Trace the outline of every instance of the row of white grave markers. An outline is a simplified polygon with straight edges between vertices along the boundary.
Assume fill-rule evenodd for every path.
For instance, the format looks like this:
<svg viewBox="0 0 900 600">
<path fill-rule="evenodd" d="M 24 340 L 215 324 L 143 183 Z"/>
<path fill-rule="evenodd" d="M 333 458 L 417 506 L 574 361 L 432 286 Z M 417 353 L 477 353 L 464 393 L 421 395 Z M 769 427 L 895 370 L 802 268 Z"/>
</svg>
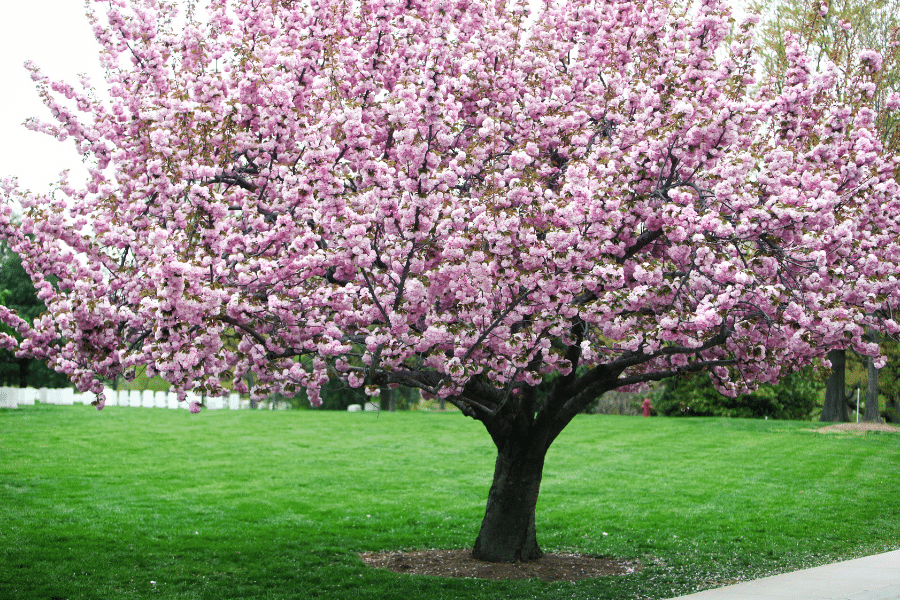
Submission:
<svg viewBox="0 0 900 600">
<path fill-rule="evenodd" d="M 379 411 L 379 407 L 375 403 L 367 402 L 364 407 L 360 404 L 353 404 L 349 405 L 347 409 L 349 412 L 370 411 Z"/>
<path fill-rule="evenodd" d="M 81 394 L 70 388 L 47 389 L 0 387 L 0 408 L 16 408 L 22 405 L 33 405 L 37 403 L 60 405 L 89 404 L 96 398 L 93 393 Z M 201 402 L 201 396 L 188 392 L 186 402 L 178 402 L 177 394 L 163 391 L 143 391 L 127 390 L 115 391 L 108 388 L 105 392 L 107 406 L 181 409 L 188 409 L 192 401 Z M 250 408 L 250 400 L 242 399 L 237 393 L 222 397 L 207 397 L 203 403 L 204 408 L 212 410 L 223 409 L 237 410 Z"/>
</svg>

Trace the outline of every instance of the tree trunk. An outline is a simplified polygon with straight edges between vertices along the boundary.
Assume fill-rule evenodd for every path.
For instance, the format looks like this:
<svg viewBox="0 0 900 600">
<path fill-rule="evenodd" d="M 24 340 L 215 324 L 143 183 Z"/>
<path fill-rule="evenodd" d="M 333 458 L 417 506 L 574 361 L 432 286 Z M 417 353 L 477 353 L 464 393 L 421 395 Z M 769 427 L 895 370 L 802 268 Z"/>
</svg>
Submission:
<svg viewBox="0 0 900 600">
<path fill-rule="evenodd" d="M 21 388 L 26 388 L 30 386 L 28 386 L 29 365 L 31 359 L 20 358 L 16 360 L 18 364 L 19 386 Z"/>
<path fill-rule="evenodd" d="M 828 352 L 827 357 L 831 364 L 831 374 L 828 378 L 826 384 L 825 400 L 820 421 L 825 422 L 849 422 L 849 414 L 846 403 L 845 378 L 846 350 L 833 350 Z"/>
<path fill-rule="evenodd" d="M 867 383 L 865 403 L 865 412 L 863 417 L 863 421 L 870 422 L 882 422 L 879 410 L 879 405 L 878 394 L 879 390 L 878 379 L 878 369 L 875 368 L 874 362 L 874 358 L 868 356 L 867 365 Z M 867 327 L 867 340 L 874 343 L 879 343 L 879 337 L 877 331 L 871 327 Z"/>
<path fill-rule="evenodd" d="M 895 423 L 900 422 L 900 403 L 897 396 L 887 398 L 885 405 L 885 418 L 887 423 Z"/>
<path fill-rule="evenodd" d="M 493 481 L 488 497 L 485 515 L 472 553 L 476 559 L 493 562 L 522 562 L 539 558 L 543 555 L 536 540 L 535 512 L 546 451 L 546 445 L 506 439 L 498 450 Z"/>
<path fill-rule="evenodd" d="M 882 422 L 879 410 L 878 389 L 878 370 L 874 365 L 874 359 L 868 356 L 868 371 L 867 386 L 865 404 L 865 413 L 862 421 L 869 422 Z"/>
<path fill-rule="evenodd" d="M 395 412 L 394 390 L 387 386 L 383 386 L 380 390 L 380 410 L 384 412 Z"/>
</svg>

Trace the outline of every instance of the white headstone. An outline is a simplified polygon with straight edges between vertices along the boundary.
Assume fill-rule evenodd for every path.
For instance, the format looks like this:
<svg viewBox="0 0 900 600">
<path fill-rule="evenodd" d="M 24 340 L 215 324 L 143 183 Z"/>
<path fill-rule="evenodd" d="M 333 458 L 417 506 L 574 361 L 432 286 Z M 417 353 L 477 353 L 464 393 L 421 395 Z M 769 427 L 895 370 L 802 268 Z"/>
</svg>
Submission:
<svg viewBox="0 0 900 600">
<path fill-rule="evenodd" d="M 207 397 L 206 402 L 206 407 L 210 410 L 219 410 L 223 409 L 224 405 L 224 399 L 221 397 Z"/>
<path fill-rule="evenodd" d="M 358 404 L 352 404 L 348 406 L 347 410 L 350 412 L 357 412 L 362 411 L 362 405 Z"/>
<path fill-rule="evenodd" d="M 141 400 L 140 406 L 146 408 L 154 408 L 154 392 L 151 390 L 144 390 L 139 392 Z"/>
<path fill-rule="evenodd" d="M 21 405 L 25 404 L 26 400 L 25 399 L 29 391 L 29 388 L 14 388 L 15 392 L 15 398 L 17 405 Z"/>
<path fill-rule="evenodd" d="M 182 404 L 182 408 L 189 409 L 192 402 L 202 402 L 202 397 L 195 392 L 189 391 L 186 395 L 186 401 Z"/>
<path fill-rule="evenodd" d="M 240 407 L 240 398 L 239 394 L 233 393 L 228 396 L 228 408 L 231 410 L 238 410 Z"/>
<path fill-rule="evenodd" d="M 59 396 L 60 402 L 58 402 L 62 405 L 70 406 L 74 404 L 75 396 L 74 390 L 71 388 L 62 388 L 58 391 L 60 392 Z"/>
<path fill-rule="evenodd" d="M 153 398 L 153 406 L 156 408 L 167 408 L 168 403 L 166 391 L 155 391 Z"/>
<path fill-rule="evenodd" d="M 0 387 L 0 408 L 13 409 L 18 408 L 17 398 L 17 394 L 15 393 L 14 388 L 6 387 Z"/>
<path fill-rule="evenodd" d="M 367 402 L 365 405 L 365 411 L 378 411 L 379 407 L 375 404 L 371 402 Z"/>
<path fill-rule="evenodd" d="M 168 409 L 178 409 L 179 407 L 178 397 L 177 393 L 171 391 L 167 393 L 166 400 L 166 405 Z"/>
<path fill-rule="evenodd" d="M 38 390 L 31 388 L 22 388 L 19 392 L 17 403 L 19 405 L 35 405 L 38 394 Z"/>
</svg>

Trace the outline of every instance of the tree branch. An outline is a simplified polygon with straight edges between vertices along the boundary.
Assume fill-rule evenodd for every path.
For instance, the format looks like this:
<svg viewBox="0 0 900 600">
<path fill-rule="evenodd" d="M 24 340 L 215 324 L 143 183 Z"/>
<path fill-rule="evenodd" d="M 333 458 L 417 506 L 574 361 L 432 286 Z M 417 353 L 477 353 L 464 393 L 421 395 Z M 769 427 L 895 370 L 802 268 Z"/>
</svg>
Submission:
<svg viewBox="0 0 900 600">
<path fill-rule="evenodd" d="M 521 301 L 537 288 L 531 288 L 520 293 L 513 301 L 491 324 L 468 350 L 462 358 L 461 362 L 465 363 L 471 355 L 484 341 L 490 334 L 509 314 L 512 310 L 516 308 Z"/>
</svg>

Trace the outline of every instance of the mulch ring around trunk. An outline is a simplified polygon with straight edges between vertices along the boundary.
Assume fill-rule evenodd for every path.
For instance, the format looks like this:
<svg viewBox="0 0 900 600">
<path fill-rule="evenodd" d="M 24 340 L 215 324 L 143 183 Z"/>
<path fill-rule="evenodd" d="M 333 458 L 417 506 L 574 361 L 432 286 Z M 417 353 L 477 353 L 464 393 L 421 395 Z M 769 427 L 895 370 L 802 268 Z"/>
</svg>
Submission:
<svg viewBox="0 0 900 600">
<path fill-rule="evenodd" d="M 494 563 L 477 560 L 472 557 L 470 548 L 449 550 L 427 550 L 360 553 L 360 557 L 369 567 L 385 569 L 398 573 L 457 578 L 476 578 L 496 580 L 538 578 L 547 582 L 564 581 L 577 581 L 583 579 L 606 576 L 628 574 L 640 569 L 640 564 L 635 561 L 626 561 L 607 558 L 598 558 L 573 554 L 546 554 L 540 559 L 522 563 Z"/>
</svg>

